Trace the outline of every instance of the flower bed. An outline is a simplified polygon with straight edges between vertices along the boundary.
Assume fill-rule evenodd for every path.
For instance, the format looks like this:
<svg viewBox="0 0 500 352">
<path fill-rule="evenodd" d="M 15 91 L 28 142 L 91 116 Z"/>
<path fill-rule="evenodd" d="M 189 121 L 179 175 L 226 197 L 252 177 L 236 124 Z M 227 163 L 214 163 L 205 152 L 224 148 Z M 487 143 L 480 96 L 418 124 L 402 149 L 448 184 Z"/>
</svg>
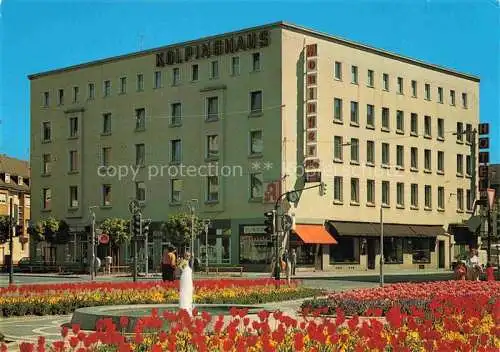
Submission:
<svg viewBox="0 0 500 352">
<path fill-rule="evenodd" d="M 386 325 L 375 319 L 365 320 L 361 323 L 358 317 L 347 320 L 341 311 L 336 318 L 306 316 L 296 319 L 278 311 L 273 313 L 261 311 L 256 318 L 249 319 L 246 311 L 234 309 L 231 313 L 232 317 L 229 321 L 224 321 L 221 316 L 214 319 L 209 313 L 195 314 L 193 319 L 184 311 L 173 313 L 166 312 L 161 316 L 154 312 L 151 317 L 144 318 L 134 334 L 125 337 L 108 319 L 100 320 L 98 332 L 87 333 L 80 331 L 77 325 L 71 331 L 63 328 L 63 339 L 52 344 L 51 350 L 57 352 L 74 352 L 149 351 L 153 352 L 166 351 L 186 352 L 191 351 L 267 351 L 324 352 L 345 351 L 424 351 L 455 352 L 460 351 L 495 352 L 500 349 L 500 301 L 490 305 L 484 305 L 482 300 L 471 296 L 467 301 L 432 299 L 430 314 L 426 317 L 416 309 L 412 315 L 402 314 L 395 306 L 388 311 Z M 21 344 L 21 352 L 46 351 L 45 342 L 42 336 L 37 344 Z M 169 331 L 161 331 L 165 319 L 170 323 Z M 463 314 L 463 306 L 469 307 L 467 314 Z M 128 323 L 124 320 L 119 323 L 124 326 Z"/>
<path fill-rule="evenodd" d="M 388 285 L 381 288 L 363 289 L 356 290 L 331 294 L 328 298 L 308 300 L 302 304 L 302 309 L 310 310 L 321 309 L 324 314 L 335 314 L 336 310 L 340 309 L 348 315 L 361 315 L 382 316 L 391 308 L 395 306 L 400 307 L 403 312 L 410 313 L 412 309 L 416 307 L 425 311 L 429 311 L 431 301 L 435 298 L 441 298 L 446 297 L 451 299 L 466 300 L 470 296 L 476 296 L 483 297 L 484 303 L 491 303 L 500 298 L 500 282 L 454 281 L 441 281 L 443 282 L 421 283 L 407 283 Z"/>
<path fill-rule="evenodd" d="M 108 305 L 168 303 L 178 303 L 179 282 L 156 282 L 125 283 L 121 282 L 83 283 L 69 284 L 13 286 L 0 289 L 0 316 L 25 315 L 33 314 L 37 315 L 68 314 L 78 308 L 91 306 Z M 320 290 L 301 287 L 296 280 L 290 286 L 283 282 L 276 289 L 274 280 L 266 279 L 257 279 L 253 280 L 203 280 L 195 281 L 195 294 L 194 299 L 195 303 L 244 304 L 254 304 L 310 297 L 320 294 Z"/>
</svg>

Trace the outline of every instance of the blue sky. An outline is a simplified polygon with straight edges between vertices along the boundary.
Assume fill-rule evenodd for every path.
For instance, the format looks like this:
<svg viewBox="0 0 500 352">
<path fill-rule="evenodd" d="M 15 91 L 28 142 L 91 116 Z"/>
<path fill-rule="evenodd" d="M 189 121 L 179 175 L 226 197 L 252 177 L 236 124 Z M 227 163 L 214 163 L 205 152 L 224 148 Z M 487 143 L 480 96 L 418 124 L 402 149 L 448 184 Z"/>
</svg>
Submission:
<svg viewBox="0 0 500 352">
<path fill-rule="evenodd" d="M 441 1 L 433 0 L 309 1 L 204 1 L 43 1 L 1 0 L 1 41 L 0 152 L 19 158 L 29 159 L 29 74 L 112 56 L 247 27 L 283 20 L 422 60 L 480 76 L 480 121 L 491 123 L 492 162 L 500 163 L 500 15 L 499 0 Z"/>
</svg>

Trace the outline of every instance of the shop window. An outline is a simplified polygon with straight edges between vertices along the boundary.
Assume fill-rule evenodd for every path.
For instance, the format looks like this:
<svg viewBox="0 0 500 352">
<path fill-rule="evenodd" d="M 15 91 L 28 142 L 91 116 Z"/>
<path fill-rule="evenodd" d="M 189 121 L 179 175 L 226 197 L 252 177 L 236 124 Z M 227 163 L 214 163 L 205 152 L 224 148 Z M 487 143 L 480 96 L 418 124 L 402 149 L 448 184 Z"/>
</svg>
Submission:
<svg viewBox="0 0 500 352">
<path fill-rule="evenodd" d="M 431 262 L 431 239 L 427 238 L 417 238 L 415 239 L 409 239 L 408 242 L 409 249 L 412 256 L 412 260 L 414 264 L 422 264 Z"/>
<path fill-rule="evenodd" d="M 337 240 L 338 244 L 330 246 L 330 264 L 359 264 L 359 239 L 352 237 L 338 237 Z"/>
<path fill-rule="evenodd" d="M 273 252 L 272 242 L 270 242 L 269 236 L 260 234 L 240 234 L 240 243 L 239 264 L 270 264 Z"/>
<path fill-rule="evenodd" d="M 384 249 L 383 247 L 384 255 L 384 264 L 403 264 L 403 239 L 394 237 L 385 237 L 384 240 Z"/>
</svg>

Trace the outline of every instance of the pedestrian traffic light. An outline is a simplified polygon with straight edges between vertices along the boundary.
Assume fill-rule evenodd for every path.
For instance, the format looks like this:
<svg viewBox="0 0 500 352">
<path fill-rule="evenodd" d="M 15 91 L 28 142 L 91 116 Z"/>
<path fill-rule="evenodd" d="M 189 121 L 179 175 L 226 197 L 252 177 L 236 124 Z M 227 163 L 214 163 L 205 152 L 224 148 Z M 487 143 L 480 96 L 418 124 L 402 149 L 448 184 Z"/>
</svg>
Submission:
<svg viewBox="0 0 500 352">
<path fill-rule="evenodd" d="M 14 236 L 17 237 L 19 237 L 23 235 L 23 226 L 21 225 L 16 225 L 15 228 L 15 232 Z"/>
<path fill-rule="evenodd" d="M 149 228 L 151 221 L 149 220 L 144 220 L 142 230 L 142 235 L 146 237 L 148 237 L 149 233 Z"/>
<path fill-rule="evenodd" d="M 320 196 L 323 196 L 327 194 L 327 187 L 326 183 L 322 182 L 321 182 L 319 186 L 319 190 Z"/>
<path fill-rule="evenodd" d="M 274 210 L 264 213 L 264 214 L 266 218 L 264 222 L 265 226 L 265 233 L 269 235 L 273 235 L 275 232 L 276 223 L 275 222 L 275 215 L 276 211 Z"/>
<path fill-rule="evenodd" d="M 141 235 L 141 214 L 135 214 L 134 216 L 133 214 L 132 227 L 132 232 L 133 236 L 138 237 Z"/>
</svg>

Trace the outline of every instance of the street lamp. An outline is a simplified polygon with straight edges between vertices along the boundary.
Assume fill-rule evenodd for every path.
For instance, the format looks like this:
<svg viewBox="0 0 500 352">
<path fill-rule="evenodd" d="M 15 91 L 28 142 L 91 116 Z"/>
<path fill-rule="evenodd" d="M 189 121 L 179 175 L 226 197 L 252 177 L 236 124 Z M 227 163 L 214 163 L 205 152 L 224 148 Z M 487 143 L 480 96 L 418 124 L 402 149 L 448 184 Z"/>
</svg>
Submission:
<svg viewBox="0 0 500 352">
<path fill-rule="evenodd" d="M 210 219 L 204 219 L 203 222 L 205 234 L 205 268 L 207 275 L 208 273 L 208 268 L 209 264 L 208 255 L 208 229 L 211 222 Z"/>
<path fill-rule="evenodd" d="M 96 239 L 95 228 L 95 219 L 96 217 L 95 212 L 93 209 L 97 208 L 97 206 L 90 206 L 89 209 L 90 214 L 91 218 L 91 252 L 90 273 L 90 277 L 91 281 L 95 281 L 95 243 Z"/>
</svg>

